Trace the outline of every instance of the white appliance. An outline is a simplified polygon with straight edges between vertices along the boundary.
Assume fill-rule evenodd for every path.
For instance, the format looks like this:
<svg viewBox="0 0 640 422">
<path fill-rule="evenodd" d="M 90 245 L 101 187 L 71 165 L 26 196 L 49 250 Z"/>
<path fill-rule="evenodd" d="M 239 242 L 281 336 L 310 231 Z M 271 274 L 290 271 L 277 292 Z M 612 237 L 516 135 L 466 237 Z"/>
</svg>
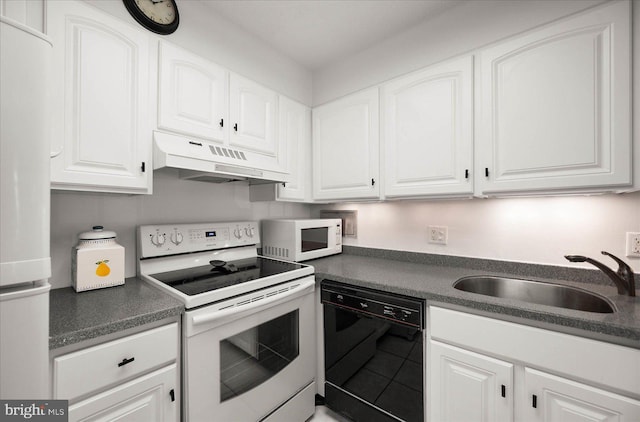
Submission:
<svg viewBox="0 0 640 422">
<path fill-rule="evenodd" d="M 187 421 L 219 420 L 224 421 L 304 421 L 313 414 L 315 405 L 315 370 L 316 350 L 314 290 L 315 282 L 312 267 L 258 256 L 257 248 L 260 238 L 257 222 L 214 223 L 162 225 L 147 225 L 138 227 L 138 274 L 142 278 L 182 301 L 187 309 L 183 319 L 183 419 Z"/>
<path fill-rule="evenodd" d="M 218 183 L 225 182 L 247 180 L 250 184 L 277 183 L 291 182 L 291 175 L 282 168 L 271 156 L 237 148 L 229 148 L 212 142 L 171 134 L 165 132 L 155 131 L 153 155 L 154 161 L 154 169 L 169 168 L 179 169 L 179 177 L 184 179 Z"/>
<path fill-rule="evenodd" d="M 342 219 L 275 219 L 275 220 L 262 220 L 262 252 L 265 256 L 284 259 L 299 262 L 335 254 L 342 253 Z"/>
<path fill-rule="evenodd" d="M 49 397 L 48 378 L 49 286 L 48 279 L 51 274 L 50 254 L 49 127 L 48 84 L 47 77 L 50 67 L 52 44 L 48 38 L 24 25 L 5 17 L 0 17 L 0 202 L 0 377 L 0 399 L 45 399 Z"/>
</svg>

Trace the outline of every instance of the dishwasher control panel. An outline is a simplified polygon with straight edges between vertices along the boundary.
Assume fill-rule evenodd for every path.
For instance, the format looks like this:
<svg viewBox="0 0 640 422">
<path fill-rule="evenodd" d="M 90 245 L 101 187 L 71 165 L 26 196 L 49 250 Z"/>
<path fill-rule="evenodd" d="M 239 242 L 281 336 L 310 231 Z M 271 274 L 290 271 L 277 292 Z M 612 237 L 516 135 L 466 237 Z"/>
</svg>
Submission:
<svg viewBox="0 0 640 422">
<path fill-rule="evenodd" d="M 366 316 L 381 318 L 397 323 L 422 329 L 424 325 L 423 322 L 424 302 L 418 299 L 398 295 L 391 293 L 353 287 L 335 282 L 323 281 L 321 288 L 321 299 L 323 304 L 362 314 Z"/>
</svg>

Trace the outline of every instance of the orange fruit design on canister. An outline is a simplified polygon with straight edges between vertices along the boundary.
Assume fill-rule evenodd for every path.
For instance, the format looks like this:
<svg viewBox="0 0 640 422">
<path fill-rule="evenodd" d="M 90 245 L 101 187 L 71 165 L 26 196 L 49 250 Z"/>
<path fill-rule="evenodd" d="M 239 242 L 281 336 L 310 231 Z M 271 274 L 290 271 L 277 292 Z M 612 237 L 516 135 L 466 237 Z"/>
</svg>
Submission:
<svg viewBox="0 0 640 422">
<path fill-rule="evenodd" d="M 110 267 L 106 264 L 110 261 L 108 260 L 104 260 L 96 262 L 97 267 L 95 272 L 97 276 L 102 277 L 104 277 L 110 274 Z"/>
</svg>

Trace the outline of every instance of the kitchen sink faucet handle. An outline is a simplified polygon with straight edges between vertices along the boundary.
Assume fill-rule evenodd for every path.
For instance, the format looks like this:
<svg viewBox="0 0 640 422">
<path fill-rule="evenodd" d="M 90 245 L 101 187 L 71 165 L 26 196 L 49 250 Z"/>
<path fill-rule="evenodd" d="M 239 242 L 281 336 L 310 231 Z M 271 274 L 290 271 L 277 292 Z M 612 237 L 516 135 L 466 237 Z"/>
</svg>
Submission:
<svg viewBox="0 0 640 422">
<path fill-rule="evenodd" d="M 616 274 L 624 280 L 626 280 L 630 296 L 635 296 L 635 277 L 633 271 L 630 266 L 621 259 L 606 251 L 601 251 L 602 254 L 608 256 L 617 262 L 619 266 Z"/>
<path fill-rule="evenodd" d="M 635 288 L 634 275 L 629 266 L 621 260 L 607 252 L 601 251 L 602 254 L 612 257 L 619 265 L 618 273 L 616 272 L 600 262 L 585 256 L 575 255 L 565 255 L 565 258 L 571 262 L 586 262 L 595 266 L 599 269 L 616 285 L 619 295 L 624 295 L 635 296 Z"/>
</svg>

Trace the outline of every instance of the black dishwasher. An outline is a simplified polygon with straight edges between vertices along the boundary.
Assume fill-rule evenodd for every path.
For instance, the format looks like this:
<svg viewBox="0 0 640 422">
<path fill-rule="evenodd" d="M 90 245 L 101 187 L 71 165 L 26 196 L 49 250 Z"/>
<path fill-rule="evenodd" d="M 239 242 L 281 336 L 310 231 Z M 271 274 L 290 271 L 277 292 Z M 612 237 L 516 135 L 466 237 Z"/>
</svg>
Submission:
<svg viewBox="0 0 640 422">
<path fill-rule="evenodd" d="M 418 299 L 361 287 L 356 287 L 325 279 L 321 285 L 321 298 L 324 308 L 325 372 L 325 400 L 327 407 L 354 421 L 391 421 L 424 422 L 424 355 L 423 351 L 424 301 Z"/>
</svg>

